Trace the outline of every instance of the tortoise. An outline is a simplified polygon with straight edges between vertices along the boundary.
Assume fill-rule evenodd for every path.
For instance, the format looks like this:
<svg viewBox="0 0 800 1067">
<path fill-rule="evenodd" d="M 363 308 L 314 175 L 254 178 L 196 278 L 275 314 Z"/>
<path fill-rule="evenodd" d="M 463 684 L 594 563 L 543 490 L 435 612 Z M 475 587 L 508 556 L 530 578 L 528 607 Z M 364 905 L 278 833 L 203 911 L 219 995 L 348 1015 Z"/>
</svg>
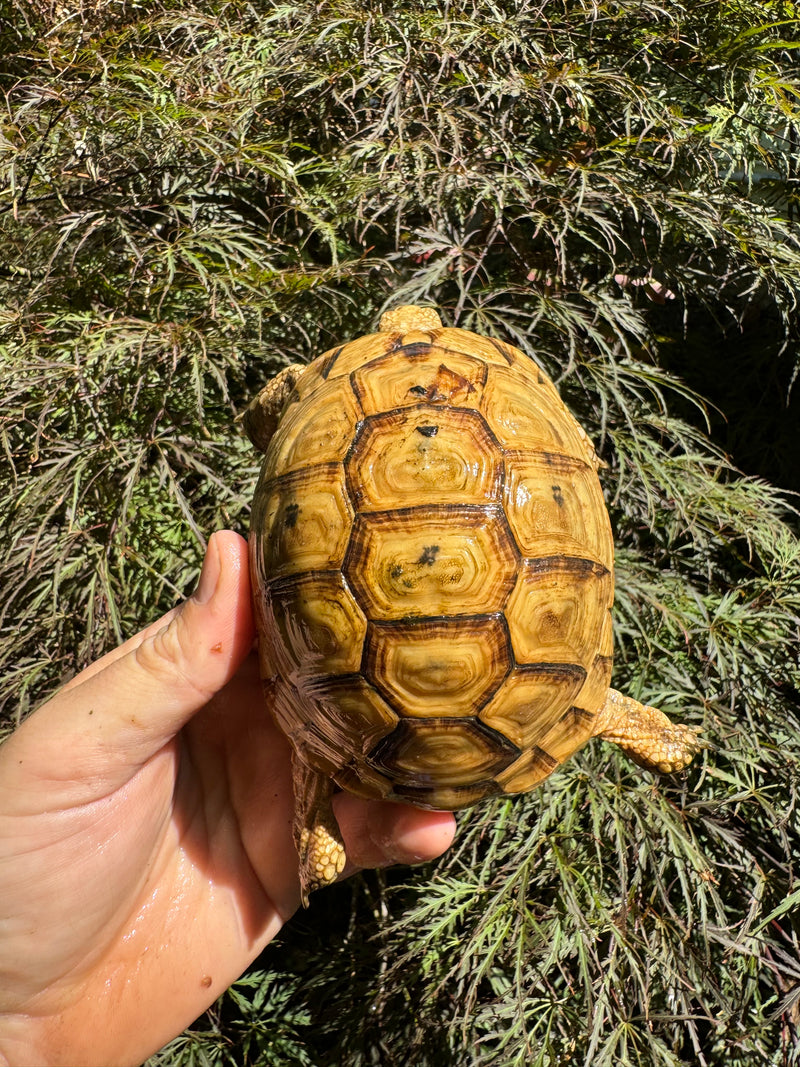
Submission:
<svg viewBox="0 0 800 1067">
<path fill-rule="evenodd" d="M 330 802 L 334 789 L 436 809 L 458 810 L 494 795 L 529 792 L 593 736 L 615 742 L 638 764 L 663 774 L 684 769 L 701 747 L 697 729 L 672 723 L 660 712 L 610 688 L 612 662 L 613 540 L 594 448 L 546 375 L 516 347 L 462 329 L 444 328 L 435 309 L 408 305 L 384 313 L 377 332 L 332 349 L 308 364 L 288 366 L 258 394 L 242 417 L 247 434 L 265 455 L 252 506 L 250 559 L 262 678 L 275 719 L 292 744 L 296 807 L 295 827 L 304 905 L 310 891 L 337 879 L 346 857 Z"/>
</svg>

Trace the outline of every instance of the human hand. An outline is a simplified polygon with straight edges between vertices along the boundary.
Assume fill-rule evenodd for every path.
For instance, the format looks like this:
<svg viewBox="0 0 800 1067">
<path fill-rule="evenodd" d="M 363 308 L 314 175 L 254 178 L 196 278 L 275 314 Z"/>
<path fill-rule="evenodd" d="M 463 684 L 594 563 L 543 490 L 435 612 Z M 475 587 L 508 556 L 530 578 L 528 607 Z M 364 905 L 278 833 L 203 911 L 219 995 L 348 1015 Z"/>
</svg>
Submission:
<svg viewBox="0 0 800 1067">
<path fill-rule="evenodd" d="M 292 831 L 293 802 L 289 746 L 265 711 L 253 641 L 246 543 L 236 534 L 222 531 L 211 538 L 197 592 L 186 602 L 81 673 L 24 722 L 0 749 L 0 1059 L 15 1064 L 138 1064 L 192 1022 L 247 967 L 299 905 L 300 893 Z M 450 845 L 453 816 L 339 794 L 334 804 L 351 862 L 349 869 L 432 859 Z"/>
</svg>

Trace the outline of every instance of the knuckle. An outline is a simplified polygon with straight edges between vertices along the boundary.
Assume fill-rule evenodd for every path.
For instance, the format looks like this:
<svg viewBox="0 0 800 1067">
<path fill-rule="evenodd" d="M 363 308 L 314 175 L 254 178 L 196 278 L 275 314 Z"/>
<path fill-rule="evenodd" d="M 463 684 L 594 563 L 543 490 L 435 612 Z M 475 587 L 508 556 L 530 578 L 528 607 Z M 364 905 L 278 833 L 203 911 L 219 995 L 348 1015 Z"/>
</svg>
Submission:
<svg viewBox="0 0 800 1067">
<path fill-rule="evenodd" d="M 197 646 L 191 639 L 183 614 L 179 612 L 168 624 L 146 639 L 135 651 L 136 663 L 151 677 L 161 684 L 170 688 L 177 688 L 193 693 L 205 703 L 214 695 L 215 688 L 206 684 L 202 676 L 201 664 L 197 663 Z"/>
</svg>

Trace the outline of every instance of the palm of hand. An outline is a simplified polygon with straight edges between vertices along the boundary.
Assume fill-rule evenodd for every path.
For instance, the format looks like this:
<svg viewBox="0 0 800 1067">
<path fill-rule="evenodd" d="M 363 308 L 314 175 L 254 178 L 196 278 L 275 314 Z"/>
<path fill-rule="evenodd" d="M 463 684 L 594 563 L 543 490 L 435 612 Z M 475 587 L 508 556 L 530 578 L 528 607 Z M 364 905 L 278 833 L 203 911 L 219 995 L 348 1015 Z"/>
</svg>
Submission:
<svg viewBox="0 0 800 1067">
<path fill-rule="evenodd" d="M 57 807 L 37 806 L 37 792 L 46 801 L 53 779 L 32 782 L 25 797 L 29 810 L 14 813 L 13 856 L 0 865 L 0 898 L 18 902 L 0 956 L 4 994 L 1 1011 L 41 1019 L 47 1048 L 68 1045 L 61 1035 L 82 1029 L 87 1044 L 79 1050 L 71 1040 L 65 1062 L 119 1062 L 118 1032 L 130 1029 L 134 1040 L 120 1061 L 136 1062 L 190 1023 L 243 969 L 297 907 L 296 855 L 290 833 L 292 794 L 286 743 L 266 716 L 249 714 L 262 701 L 256 663 L 250 656 L 238 674 L 176 738 L 168 741 L 116 789 L 108 781 L 60 783 Z M 108 1048 L 103 1046 L 103 1024 L 110 1004 L 115 1003 L 115 1030 Z M 56 773 L 69 774 L 69 756 L 66 752 Z M 152 1036 L 140 1047 L 143 1018 Z M 129 1009 L 136 1014 L 131 1026 L 119 1015 Z M 17 759 L 26 762 L 23 745 L 15 745 Z"/>
<path fill-rule="evenodd" d="M 191 1023 L 246 967 L 299 905 L 297 858 L 291 834 L 293 799 L 288 745 L 264 711 L 253 641 L 244 542 L 233 534 L 217 535 L 219 566 L 211 600 L 193 599 L 81 674 L 31 717 L 0 750 L 0 898 L 4 903 L 0 940 L 0 1052 L 12 1063 L 137 1063 Z M 354 861 L 363 866 L 432 857 L 446 847 L 452 834 L 452 816 L 341 797 L 336 811 Z"/>
</svg>

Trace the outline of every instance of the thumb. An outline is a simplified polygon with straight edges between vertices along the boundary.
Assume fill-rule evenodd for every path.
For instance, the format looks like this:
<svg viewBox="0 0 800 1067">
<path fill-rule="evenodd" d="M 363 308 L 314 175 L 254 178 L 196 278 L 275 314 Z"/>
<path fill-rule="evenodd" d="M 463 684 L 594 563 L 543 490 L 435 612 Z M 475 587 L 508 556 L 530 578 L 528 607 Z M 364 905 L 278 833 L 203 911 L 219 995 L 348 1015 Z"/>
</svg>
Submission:
<svg viewBox="0 0 800 1067">
<path fill-rule="evenodd" d="M 24 775 L 25 767 L 39 779 L 49 779 L 51 784 L 84 782 L 93 795 L 116 788 L 166 744 L 197 711 L 233 677 L 252 645 L 254 635 L 247 560 L 247 543 L 237 534 L 223 530 L 210 538 L 197 592 L 177 608 L 81 673 L 25 721 L 0 751 L 4 768 Z M 69 790 L 74 804 L 74 789 Z"/>
</svg>

